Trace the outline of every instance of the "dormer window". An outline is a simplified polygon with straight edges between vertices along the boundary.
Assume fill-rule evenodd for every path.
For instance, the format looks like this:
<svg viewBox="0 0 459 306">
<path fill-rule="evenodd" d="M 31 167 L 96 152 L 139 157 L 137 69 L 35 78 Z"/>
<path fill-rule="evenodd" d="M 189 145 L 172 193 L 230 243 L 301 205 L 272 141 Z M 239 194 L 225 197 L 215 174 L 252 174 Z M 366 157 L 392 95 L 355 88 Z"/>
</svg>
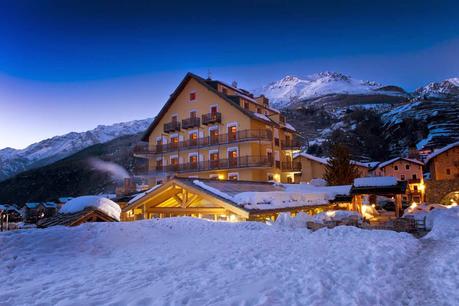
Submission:
<svg viewBox="0 0 459 306">
<path fill-rule="evenodd" d="M 196 92 L 191 92 L 189 96 L 189 101 L 192 102 L 196 100 Z"/>
<path fill-rule="evenodd" d="M 405 166 L 407 171 L 408 170 L 410 169 L 410 165 L 407 165 Z"/>
<path fill-rule="evenodd" d="M 398 170 L 398 166 L 396 166 L 398 165 L 394 166 L 394 170 L 398 171 L 396 170 Z"/>
</svg>

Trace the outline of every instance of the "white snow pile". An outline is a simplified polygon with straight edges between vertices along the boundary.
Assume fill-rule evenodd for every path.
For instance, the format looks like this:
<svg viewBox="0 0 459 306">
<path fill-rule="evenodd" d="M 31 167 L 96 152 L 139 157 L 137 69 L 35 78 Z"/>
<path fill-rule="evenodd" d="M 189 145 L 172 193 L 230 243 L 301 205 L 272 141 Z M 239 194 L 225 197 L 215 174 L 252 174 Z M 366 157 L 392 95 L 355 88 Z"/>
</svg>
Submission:
<svg viewBox="0 0 459 306">
<path fill-rule="evenodd" d="M 171 218 L 133 222 L 87 223 L 77 227 L 53 227 L 0 233 L 1 248 L 0 257 L 0 305 L 84 305 L 89 303 L 96 305 L 458 305 L 459 293 L 457 289 L 459 265 L 457 244 L 442 244 L 432 247 L 406 233 L 363 230 L 353 227 L 339 227 L 311 232 L 303 229 L 273 226 L 255 222 L 232 223 L 226 222 L 210 222 L 188 218 Z"/>
<path fill-rule="evenodd" d="M 327 221 L 342 221 L 345 219 L 354 218 L 360 222 L 362 221 L 362 217 L 359 213 L 354 211 L 340 210 L 331 210 L 315 215 L 314 218 L 314 222 L 319 223 L 323 223 Z"/>
<path fill-rule="evenodd" d="M 80 196 L 82 197 L 77 197 L 69 201 L 63 205 L 59 212 L 63 214 L 67 214 L 79 212 L 84 210 L 87 208 L 94 208 L 119 221 L 120 219 L 121 210 L 120 206 L 116 203 L 104 197 L 98 196 Z"/>
<path fill-rule="evenodd" d="M 354 179 L 354 186 L 357 187 L 380 187 L 393 186 L 397 185 L 397 180 L 395 177 L 391 176 L 377 176 L 373 177 L 368 177 L 358 178 Z"/>
<path fill-rule="evenodd" d="M 319 178 L 314 178 L 316 179 L 311 179 L 311 181 L 309 182 L 312 186 L 319 187 L 323 187 L 327 186 L 327 181 L 325 179 Z"/>
<path fill-rule="evenodd" d="M 308 220 L 309 221 L 314 221 L 314 217 L 309 215 L 304 212 L 300 212 L 294 217 L 292 217 L 290 213 L 286 212 L 282 213 L 280 213 L 276 219 L 274 225 L 279 226 L 293 228 L 306 228 Z"/>
<path fill-rule="evenodd" d="M 449 239 L 455 239 L 459 242 L 459 206 L 455 206 L 447 209 L 435 209 L 426 215 L 426 226 L 431 227 L 431 232 L 425 237 L 436 240 Z"/>
</svg>

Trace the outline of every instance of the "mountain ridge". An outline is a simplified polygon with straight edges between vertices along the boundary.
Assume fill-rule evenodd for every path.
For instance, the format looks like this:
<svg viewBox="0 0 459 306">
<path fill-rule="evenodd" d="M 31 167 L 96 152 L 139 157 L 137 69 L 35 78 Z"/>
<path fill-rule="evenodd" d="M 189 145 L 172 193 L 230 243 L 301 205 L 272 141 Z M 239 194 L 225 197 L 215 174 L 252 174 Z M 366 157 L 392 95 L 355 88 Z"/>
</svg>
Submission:
<svg viewBox="0 0 459 306">
<path fill-rule="evenodd" d="M 62 135 L 52 137 L 32 144 L 23 149 L 14 149 L 8 147 L 0 150 L 0 181 L 24 171 L 49 164 L 66 157 L 95 144 L 104 143 L 125 135 L 130 135 L 145 131 L 152 120 L 150 117 L 146 119 L 117 123 L 110 125 L 99 125 L 94 129 L 82 132 L 72 132 Z"/>
</svg>

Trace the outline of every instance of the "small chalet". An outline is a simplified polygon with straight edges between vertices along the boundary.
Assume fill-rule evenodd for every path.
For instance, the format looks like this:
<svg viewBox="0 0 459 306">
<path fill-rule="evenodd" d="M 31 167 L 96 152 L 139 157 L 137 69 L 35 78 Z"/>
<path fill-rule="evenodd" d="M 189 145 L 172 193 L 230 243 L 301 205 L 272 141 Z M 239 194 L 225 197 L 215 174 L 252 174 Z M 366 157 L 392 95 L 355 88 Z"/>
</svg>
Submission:
<svg viewBox="0 0 459 306">
<path fill-rule="evenodd" d="M 75 226 L 88 222 L 115 222 L 119 221 L 120 214 L 121 210 L 118 204 L 104 197 L 98 196 L 81 196 L 68 201 L 61 209 L 59 214 L 51 217 L 41 219 L 37 224 L 38 228 L 43 228 L 56 225 Z"/>
<path fill-rule="evenodd" d="M 210 219 L 217 221 L 273 220 L 281 212 L 290 212 L 294 214 L 300 211 L 315 213 L 330 209 L 335 209 L 340 206 L 349 207 L 351 202 L 350 191 L 351 186 L 316 187 L 309 184 L 283 184 L 267 182 L 221 180 L 185 178 L 177 177 L 160 185 L 157 185 L 133 198 L 123 210 L 122 217 L 123 221 L 181 216 L 187 216 Z"/>
</svg>

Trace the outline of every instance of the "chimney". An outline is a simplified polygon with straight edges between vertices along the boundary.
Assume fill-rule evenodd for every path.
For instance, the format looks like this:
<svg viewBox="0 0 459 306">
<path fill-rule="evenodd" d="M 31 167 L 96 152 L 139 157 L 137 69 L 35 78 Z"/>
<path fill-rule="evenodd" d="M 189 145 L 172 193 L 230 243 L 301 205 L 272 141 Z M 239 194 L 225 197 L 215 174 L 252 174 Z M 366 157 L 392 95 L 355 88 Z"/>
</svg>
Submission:
<svg viewBox="0 0 459 306">
<path fill-rule="evenodd" d="M 136 191 L 136 185 L 133 179 L 131 178 L 125 178 L 122 186 L 116 188 L 116 192 L 117 196 L 120 196 L 132 193 Z"/>
<path fill-rule="evenodd" d="M 233 86 L 231 87 L 237 88 L 238 84 L 237 85 L 237 81 L 233 81 L 231 85 Z"/>
<path fill-rule="evenodd" d="M 258 97 L 257 96 L 256 101 L 257 103 L 265 106 L 269 106 L 269 99 L 267 98 L 263 95 L 262 95 Z"/>
</svg>

